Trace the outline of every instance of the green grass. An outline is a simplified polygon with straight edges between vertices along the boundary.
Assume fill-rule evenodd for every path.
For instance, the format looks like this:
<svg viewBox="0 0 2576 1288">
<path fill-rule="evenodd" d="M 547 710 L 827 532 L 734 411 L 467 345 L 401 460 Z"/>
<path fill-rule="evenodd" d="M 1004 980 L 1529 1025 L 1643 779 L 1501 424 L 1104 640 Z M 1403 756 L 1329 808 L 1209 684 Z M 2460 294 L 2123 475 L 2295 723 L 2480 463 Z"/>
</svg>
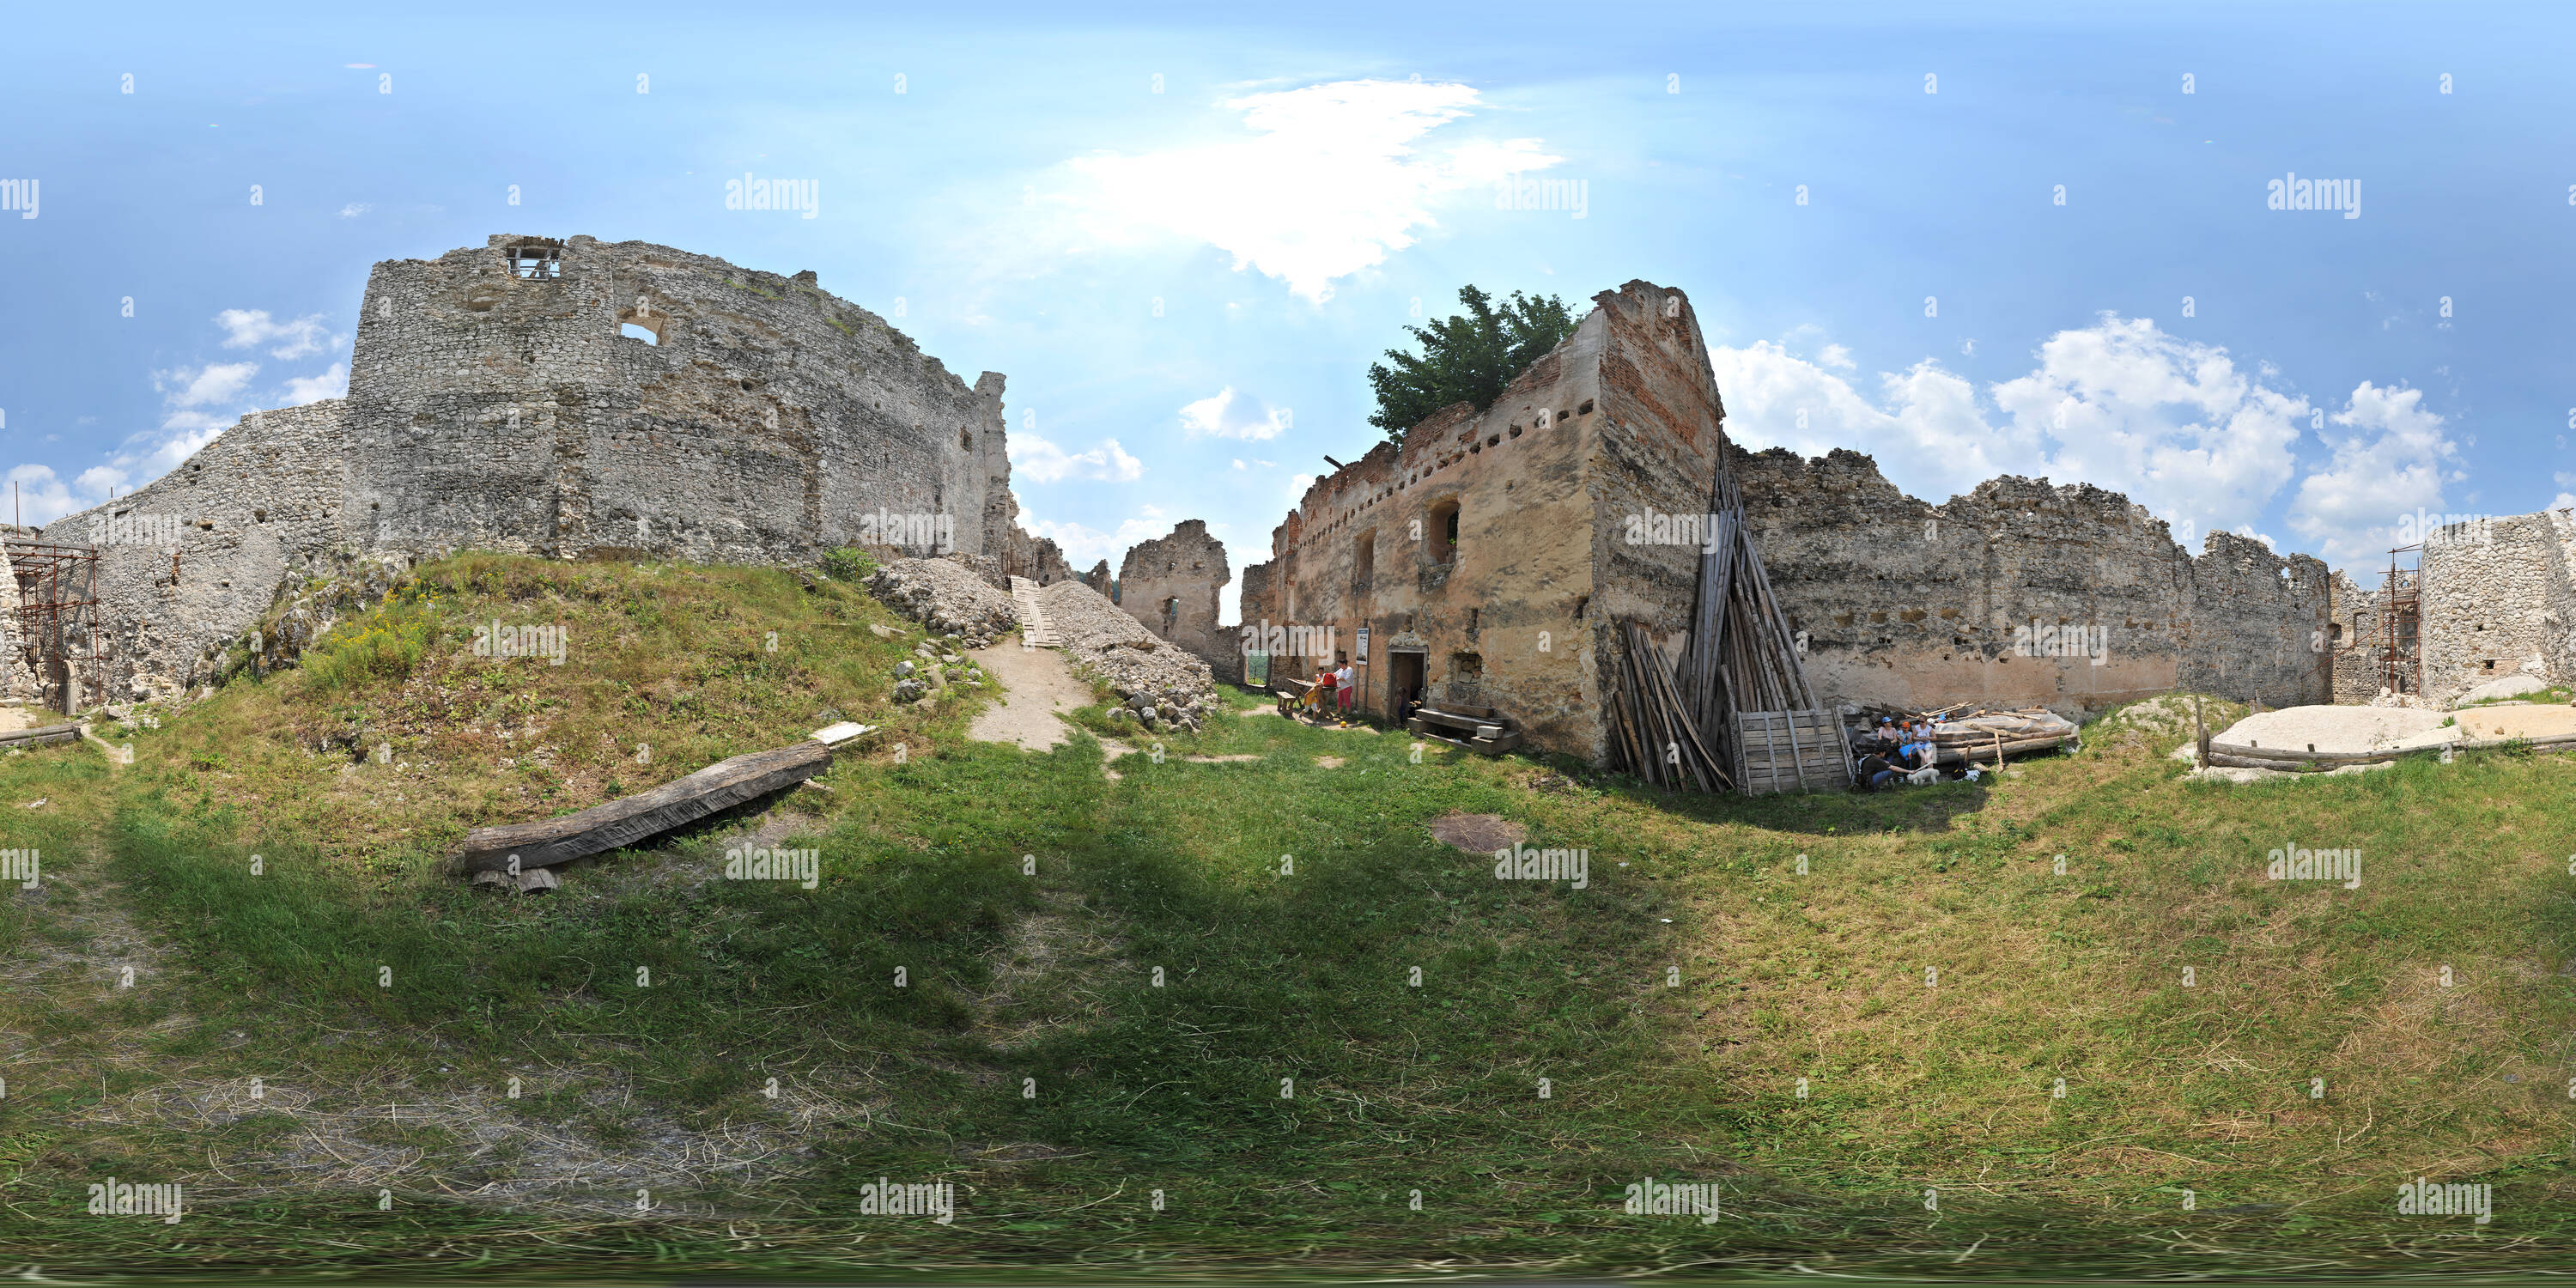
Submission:
<svg viewBox="0 0 2576 1288">
<path fill-rule="evenodd" d="M 2500 756 L 2234 789 L 2179 781 L 2171 734 L 2124 741 L 2097 725 L 2082 755 L 2027 762 L 2001 783 L 1758 801 L 1669 797 L 1547 757 L 1493 759 L 1229 712 L 1103 769 L 1103 708 L 1046 756 L 965 739 L 973 695 L 896 708 L 890 672 L 919 636 L 845 581 L 771 570 L 573 565 L 472 555 L 442 562 L 325 641 L 342 661 L 242 682 L 136 736 L 137 765 L 112 772 L 91 747 L 0 757 L 0 810 L 50 795 L 16 832 L 47 848 L 47 899 L 0 901 L 0 943 L 24 968 L 0 999 L 0 1230 L 26 1260 L 87 1270 L 444 1269 L 533 1273 L 1040 1273 L 1079 1278 L 1388 1271 L 1436 1261 L 1484 1275 L 1832 1271 L 1964 1275 L 2113 1265 L 2128 1273 L 2278 1273 L 2298 1264 L 2459 1274 L 2539 1267 L 2566 1235 L 2571 905 L 2576 761 Z M 805 733 L 829 713 L 887 727 L 808 790 L 573 869 L 545 899 L 470 890 L 435 869 L 464 827 L 566 811 Z M 1500 880 L 1422 826 L 1450 810 L 1504 816 L 1536 845 L 1589 851 L 1589 886 Z M 82 1186 L 107 1176 L 186 1179 L 203 1204 L 179 1227 L 81 1216 Z M 1623 1216 L 1619 1187 L 1643 1176 L 1724 1182 L 1729 1214 L 1717 1224 Z M 2417 1175 L 2497 1184 L 2496 1224 L 2393 1215 L 2395 1184 Z M 858 1189 L 880 1177 L 958 1185 L 957 1223 L 855 1216 Z M 745 831 L 821 854 L 818 888 L 717 877 Z M 471 622 L 569 624 L 568 664 L 474 658 Z M 2359 888 L 2264 880 L 2265 852 L 2286 845 L 2363 851 Z M 537 1175 L 564 1181 L 543 1194 L 459 1196 Z"/>
</svg>

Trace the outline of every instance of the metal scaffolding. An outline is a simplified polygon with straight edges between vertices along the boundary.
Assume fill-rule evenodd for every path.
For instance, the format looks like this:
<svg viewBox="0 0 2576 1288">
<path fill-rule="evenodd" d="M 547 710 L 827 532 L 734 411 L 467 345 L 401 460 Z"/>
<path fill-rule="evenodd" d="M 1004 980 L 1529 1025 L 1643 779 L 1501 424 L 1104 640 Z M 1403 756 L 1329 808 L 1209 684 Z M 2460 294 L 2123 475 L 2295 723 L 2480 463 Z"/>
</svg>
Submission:
<svg viewBox="0 0 2576 1288">
<path fill-rule="evenodd" d="M 2382 691 L 2393 694 L 2422 692 L 2420 640 L 2421 568 L 2405 569 L 2397 566 L 2398 555 L 2413 552 L 2420 557 L 2421 543 L 2391 549 L 2389 569 L 2382 587 L 2380 607 L 2381 628 L 2380 669 Z"/>
<path fill-rule="evenodd" d="M 3 543 L 18 594 L 12 643 L 37 680 L 41 705 L 64 714 L 75 714 L 88 702 L 106 701 L 106 652 L 97 594 L 98 552 L 94 547 L 58 544 L 10 537 Z"/>
</svg>

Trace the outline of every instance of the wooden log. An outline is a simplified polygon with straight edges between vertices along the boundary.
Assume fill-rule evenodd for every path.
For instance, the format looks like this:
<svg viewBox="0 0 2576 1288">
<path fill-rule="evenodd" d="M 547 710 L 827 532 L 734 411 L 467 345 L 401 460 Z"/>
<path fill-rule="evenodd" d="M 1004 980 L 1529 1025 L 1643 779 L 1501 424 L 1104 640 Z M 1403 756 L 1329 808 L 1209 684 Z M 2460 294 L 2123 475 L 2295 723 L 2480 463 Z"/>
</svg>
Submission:
<svg viewBox="0 0 2576 1288">
<path fill-rule="evenodd" d="M 76 722 L 42 727 L 0 732 L 0 747 L 15 745 L 39 745 L 65 741 L 77 741 L 81 736 L 80 727 Z"/>
<path fill-rule="evenodd" d="M 732 757 L 652 790 L 557 818 L 470 831 L 447 862 L 450 872 L 506 870 L 515 855 L 520 872 L 622 848 L 810 778 L 830 765 L 833 748 L 811 739 L 783 748 Z"/>
</svg>

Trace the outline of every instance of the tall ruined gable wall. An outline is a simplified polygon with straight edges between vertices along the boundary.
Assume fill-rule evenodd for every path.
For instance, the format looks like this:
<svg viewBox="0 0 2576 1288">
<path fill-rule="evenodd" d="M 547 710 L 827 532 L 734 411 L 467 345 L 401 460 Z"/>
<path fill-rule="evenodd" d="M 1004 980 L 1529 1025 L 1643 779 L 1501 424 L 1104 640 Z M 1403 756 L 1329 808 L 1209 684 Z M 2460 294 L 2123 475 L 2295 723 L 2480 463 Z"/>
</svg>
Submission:
<svg viewBox="0 0 2576 1288">
<path fill-rule="evenodd" d="M 1636 280 L 1596 296 L 1606 340 L 1598 374 L 1600 416 L 1593 418 L 1586 476 L 1596 521 L 1591 534 L 1594 594 L 1582 617 L 1582 638 L 1590 650 L 1585 679 L 1590 694 L 1615 692 L 1617 662 L 1610 631 L 1620 621 L 1640 621 L 1669 658 L 1685 647 L 1696 597 L 1702 553 L 1699 542 L 1675 539 L 1672 527 L 1653 522 L 1659 516 L 1706 516 L 1723 445 L 1724 408 L 1693 309 L 1683 293 Z M 1607 729 L 1593 757 L 1607 754 Z"/>
<path fill-rule="evenodd" d="M 2040 705 L 2081 714 L 2184 686 L 2277 705 L 2327 700 L 2329 666 L 2320 648 L 2329 599 L 2325 567 L 2306 555 L 2281 560 L 2253 541 L 2215 533 L 2197 561 L 2171 541 L 2167 525 L 2115 492 L 2012 477 L 1993 479 L 1937 508 L 1897 491 L 1865 455 L 1842 449 L 1812 461 L 1775 449 L 1735 457 L 1750 526 L 1792 629 L 1806 638 L 1806 672 L 1826 701 L 1917 710 L 1965 700 Z M 2057 628 L 2058 656 L 2047 656 L 2046 629 Z"/>
<path fill-rule="evenodd" d="M 834 545 L 863 544 L 893 554 L 859 522 L 872 514 L 944 516 L 954 552 L 982 555 L 1009 518 L 1000 377 L 989 373 L 971 388 L 874 315 L 820 291 L 806 274 L 791 279 L 648 243 L 564 240 L 556 277 L 519 278 L 507 251 L 546 239 L 496 235 L 485 247 L 379 264 L 370 277 L 352 366 L 350 512 L 365 514 L 368 545 L 424 553 L 471 547 L 554 555 L 647 554 L 716 561 L 808 560 Z M 627 322 L 655 332 L 658 344 L 620 334 Z"/>
<path fill-rule="evenodd" d="M 209 679 L 217 646 L 255 625 L 284 580 L 312 570 L 343 542 L 345 402 L 337 399 L 246 416 L 170 473 L 113 501 L 45 525 L 43 541 L 97 546 L 101 621 L 111 659 L 110 693 L 127 694 L 139 676 L 156 693 Z M 173 580 L 172 542 L 160 539 L 176 523 L 178 559 Z"/>
<path fill-rule="evenodd" d="M 1231 683 L 1242 677 L 1243 662 L 1234 636 L 1217 628 L 1217 619 L 1223 610 L 1218 592 L 1235 577 L 1225 560 L 1225 543 L 1208 534 L 1206 520 L 1188 519 L 1173 528 L 1171 535 L 1131 545 L 1118 571 L 1118 605 L 1150 631 L 1206 664 L 1218 679 Z"/>
</svg>

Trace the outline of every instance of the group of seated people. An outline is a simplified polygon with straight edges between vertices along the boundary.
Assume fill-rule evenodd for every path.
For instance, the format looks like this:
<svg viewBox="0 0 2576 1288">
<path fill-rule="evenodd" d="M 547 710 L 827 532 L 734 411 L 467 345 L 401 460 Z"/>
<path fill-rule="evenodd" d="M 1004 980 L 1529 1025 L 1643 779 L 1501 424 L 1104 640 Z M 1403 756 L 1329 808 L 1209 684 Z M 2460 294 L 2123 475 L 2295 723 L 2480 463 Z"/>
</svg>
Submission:
<svg viewBox="0 0 2576 1288">
<path fill-rule="evenodd" d="M 1875 791 L 1900 777 L 1919 784 L 1938 778 L 1937 751 L 1928 722 L 1882 718 L 1875 729 L 1855 737 L 1856 777 L 1859 786 Z"/>
</svg>

